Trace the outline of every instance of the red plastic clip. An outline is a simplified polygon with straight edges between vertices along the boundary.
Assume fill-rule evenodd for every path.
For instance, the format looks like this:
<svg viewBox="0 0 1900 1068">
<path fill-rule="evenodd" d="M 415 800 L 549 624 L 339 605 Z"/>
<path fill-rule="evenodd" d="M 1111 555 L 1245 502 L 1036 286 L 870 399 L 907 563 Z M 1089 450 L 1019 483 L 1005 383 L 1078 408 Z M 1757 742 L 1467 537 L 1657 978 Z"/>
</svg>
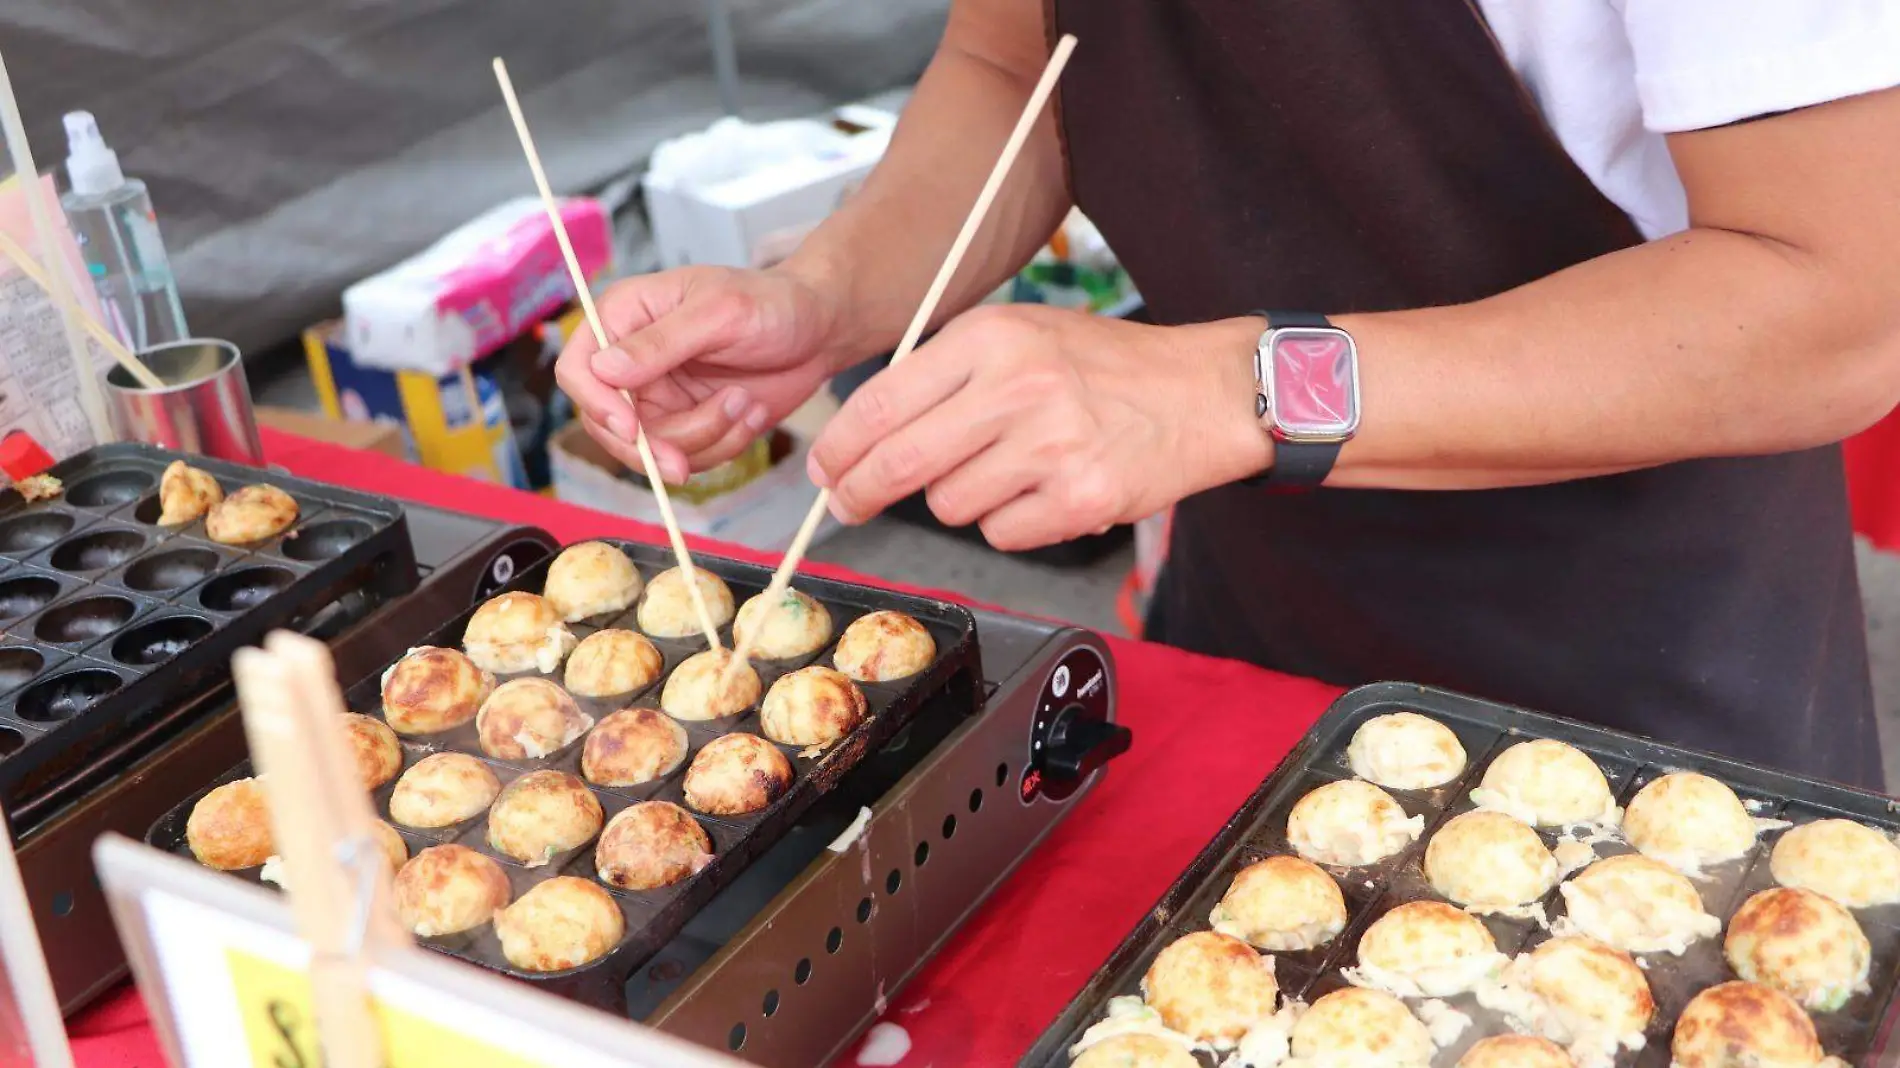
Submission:
<svg viewBox="0 0 1900 1068">
<path fill-rule="evenodd" d="M 0 467 L 11 480 L 16 482 L 41 473 L 53 466 L 55 460 L 33 437 L 24 431 L 16 430 L 5 435 L 4 439 L 0 439 Z"/>
</svg>

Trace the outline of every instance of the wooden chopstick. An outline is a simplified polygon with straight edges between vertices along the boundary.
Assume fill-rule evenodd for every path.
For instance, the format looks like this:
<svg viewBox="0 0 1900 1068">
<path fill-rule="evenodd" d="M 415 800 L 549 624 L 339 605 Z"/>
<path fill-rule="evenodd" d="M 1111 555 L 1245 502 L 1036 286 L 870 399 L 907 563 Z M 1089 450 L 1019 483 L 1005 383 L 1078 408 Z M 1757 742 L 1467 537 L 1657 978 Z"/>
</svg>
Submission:
<svg viewBox="0 0 1900 1068">
<path fill-rule="evenodd" d="M 893 366 L 914 350 L 1017 157 L 1033 129 L 1076 45 L 1075 35 L 1064 35 L 1057 43 L 1042 74 L 977 199 L 890 361 Z M 748 654 L 754 636 L 763 629 L 770 613 L 776 611 L 792 578 L 827 510 L 831 497 L 829 489 L 820 491 L 764 593 L 765 607 L 755 624 L 742 636 L 735 631 L 735 653 L 721 678 L 729 678 Z"/>
<path fill-rule="evenodd" d="M 607 348 L 611 343 L 593 300 L 588 281 L 570 242 L 558 205 L 547 178 L 504 61 L 498 57 L 492 62 L 496 77 L 550 222 L 569 271 L 585 316 L 599 348 Z M 658 504 L 678 565 L 687 584 L 690 599 L 710 650 L 720 650 L 722 646 L 698 583 L 696 569 L 673 510 L 669 495 L 642 426 L 636 432 L 636 446 Z M 635 404 L 632 395 L 623 391 L 630 405 Z"/>
</svg>

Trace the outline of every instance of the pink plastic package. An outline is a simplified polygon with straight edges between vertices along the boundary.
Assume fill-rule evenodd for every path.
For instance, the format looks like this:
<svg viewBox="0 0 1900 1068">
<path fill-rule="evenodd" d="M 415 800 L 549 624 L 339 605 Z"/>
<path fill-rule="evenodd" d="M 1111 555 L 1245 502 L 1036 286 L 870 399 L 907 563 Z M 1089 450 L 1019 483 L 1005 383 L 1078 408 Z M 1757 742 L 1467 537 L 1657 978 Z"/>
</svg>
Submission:
<svg viewBox="0 0 1900 1068">
<path fill-rule="evenodd" d="M 416 371 L 438 376 L 450 373 L 525 334 L 575 296 L 553 229 L 537 199 L 523 198 L 500 205 L 454 231 L 414 257 L 345 289 L 343 297 L 348 345 L 357 364 L 389 371 Z M 590 279 L 604 278 L 612 266 L 611 226 L 603 206 L 592 198 L 570 198 L 561 203 L 562 219 L 582 268 Z"/>
</svg>

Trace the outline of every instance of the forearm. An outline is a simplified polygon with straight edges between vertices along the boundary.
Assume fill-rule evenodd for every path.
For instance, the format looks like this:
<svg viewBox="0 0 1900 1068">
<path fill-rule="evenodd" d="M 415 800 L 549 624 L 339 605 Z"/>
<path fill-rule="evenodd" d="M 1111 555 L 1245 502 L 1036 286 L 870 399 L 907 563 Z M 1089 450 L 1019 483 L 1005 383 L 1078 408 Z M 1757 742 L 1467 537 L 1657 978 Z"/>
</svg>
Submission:
<svg viewBox="0 0 1900 1068">
<path fill-rule="evenodd" d="M 930 284 L 1030 93 L 1045 57 L 1040 20 L 1033 5 L 1014 5 L 1026 14 L 998 15 L 984 8 L 996 5 L 960 3 L 954 6 L 944 40 L 907 105 L 887 153 L 857 194 L 808 237 L 782 268 L 813 282 L 837 310 L 829 357 L 840 369 L 894 347 Z M 1018 270 L 1053 233 L 1069 206 L 1053 115 L 1046 112 L 1019 157 L 937 310 L 933 327 L 975 304 Z"/>
<path fill-rule="evenodd" d="M 1751 235 L 1718 230 L 1696 230 L 1591 261 L 1491 299 L 1453 307 L 1340 318 L 1361 344 L 1364 418 L 1359 436 L 1344 449 L 1330 485 L 1422 489 L 1480 488 L 1549 482 L 1700 457 L 1775 453 L 1830 443 L 1869 425 L 1891 408 L 1900 378 L 1900 325 L 1877 281 L 1825 258 Z"/>
</svg>

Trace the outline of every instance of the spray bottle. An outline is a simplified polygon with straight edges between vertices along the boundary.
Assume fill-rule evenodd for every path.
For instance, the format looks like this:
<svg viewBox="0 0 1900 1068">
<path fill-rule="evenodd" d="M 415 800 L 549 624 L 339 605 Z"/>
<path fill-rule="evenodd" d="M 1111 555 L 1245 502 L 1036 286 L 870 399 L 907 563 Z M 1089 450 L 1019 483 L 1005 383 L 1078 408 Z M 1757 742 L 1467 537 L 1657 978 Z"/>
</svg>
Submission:
<svg viewBox="0 0 1900 1068">
<path fill-rule="evenodd" d="M 133 351 L 189 337 L 181 302 L 144 181 L 125 177 L 116 153 L 105 143 L 92 114 L 80 111 L 63 116 L 69 144 L 67 168 L 72 189 L 61 201 L 112 330 Z"/>
</svg>

